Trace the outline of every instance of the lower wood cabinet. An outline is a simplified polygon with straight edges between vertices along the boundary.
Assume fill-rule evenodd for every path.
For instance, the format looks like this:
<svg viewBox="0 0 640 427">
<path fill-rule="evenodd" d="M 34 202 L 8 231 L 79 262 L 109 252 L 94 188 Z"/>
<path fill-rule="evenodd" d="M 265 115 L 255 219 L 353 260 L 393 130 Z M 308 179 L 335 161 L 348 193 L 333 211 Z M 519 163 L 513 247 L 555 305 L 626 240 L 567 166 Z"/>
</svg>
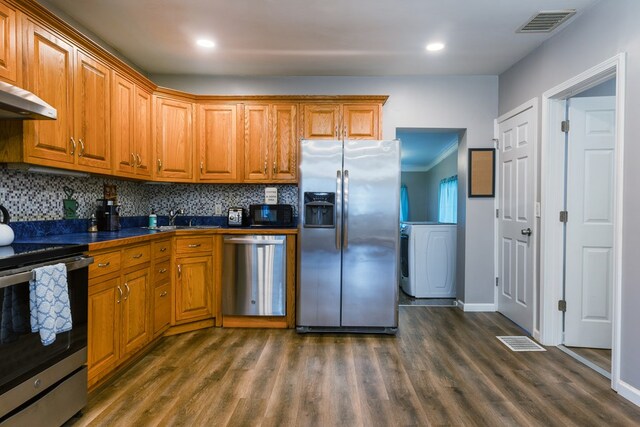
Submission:
<svg viewBox="0 0 640 427">
<path fill-rule="evenodd" d="M 209 255 L 187 256 L 177 256 L 175 262 L 175 317 L 176 323 L 208 319 L 213 317 L 214 286 L 213 285 L 213 257 L 210 253 Z"/>
<path fill-rule="evenodd" d="M 121 296 L 120 277 L 89 285 L 88 310 L 88 362 L 90 379 L 106 371 L 113 369 L 117 363 L 118 357 L 119 326 L 121 317 Z"/>
<path fill-rule="evenodd" d="M 154 300 L 153 333 L 154 337 L 160 334 L 170 325 L 171 319 L 171 283 L 166 283 L 154 288 Z"/>
<path fill-rule="evenodd" d="M 151 332 L 149 314 L 150 273 L 148 267 L 124 275 L 122 305 L 122 325 L 120 329 L 121 333 L 122 350 L 122 354 L 126 356 L 134 352 L 149 342 L 151 337 Z"/>
</svg>

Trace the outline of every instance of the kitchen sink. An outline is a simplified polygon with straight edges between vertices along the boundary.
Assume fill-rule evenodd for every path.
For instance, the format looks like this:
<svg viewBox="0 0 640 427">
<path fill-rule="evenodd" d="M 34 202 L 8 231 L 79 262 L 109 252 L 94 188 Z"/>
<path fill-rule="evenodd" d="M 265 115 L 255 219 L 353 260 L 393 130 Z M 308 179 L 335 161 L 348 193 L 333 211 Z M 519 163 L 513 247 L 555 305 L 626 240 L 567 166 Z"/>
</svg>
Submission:
<svg viewBox="0 0 640 427">
<path fill-rule="evenodd" d="M 164 225 L 166 226 L 152 227 L 141 227 L 148 229 L 161 231 L 182 230 L 197 230 L 214 229 L 221 228 L 220 226 L 216 225 Z"/>
</svg>

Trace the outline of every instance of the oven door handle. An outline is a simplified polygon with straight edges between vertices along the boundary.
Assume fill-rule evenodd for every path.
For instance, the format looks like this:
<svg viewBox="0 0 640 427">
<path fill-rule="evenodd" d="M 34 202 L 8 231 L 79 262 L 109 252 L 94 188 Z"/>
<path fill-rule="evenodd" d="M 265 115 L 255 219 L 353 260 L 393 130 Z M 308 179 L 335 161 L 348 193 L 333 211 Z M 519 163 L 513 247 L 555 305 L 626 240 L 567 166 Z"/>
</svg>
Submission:
<svg viewBox="0 0 640 427">
<path fill-rule="evenodd" d="M 85 268 L 94 261 L 93 257 L 85 256 L 77 256 L 75 257 L 67 258 L 29 266 L 7 271 L 5 276 L 0 277 L 0 289 L 3 288 L 21 283 L 28 282 L 33 278 L 33 269 L 35 268 L 62 263 L 66 264 L 67 272 Z"/>
</svg>

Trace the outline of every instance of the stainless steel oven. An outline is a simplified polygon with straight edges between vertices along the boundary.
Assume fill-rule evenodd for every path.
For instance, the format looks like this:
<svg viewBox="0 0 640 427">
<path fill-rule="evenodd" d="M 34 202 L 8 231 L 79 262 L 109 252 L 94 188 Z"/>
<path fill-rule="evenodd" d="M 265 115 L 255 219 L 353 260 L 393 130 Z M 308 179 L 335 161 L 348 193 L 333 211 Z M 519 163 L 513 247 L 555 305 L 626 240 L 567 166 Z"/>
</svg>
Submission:
<svg viewBox="0 0 640 427">
<path fill-rule="evenodd" d="M 0 307 L 1 311 L 0 326 L 0 425 L 61 425 L 84 407 L 87 401 L 87 344 L 88 266 L 93 259 L 81 254 L 87 247 L 82 245 L 58 246 L 49 249 L 30 246 L 13 245 L 8 257 L 0 251 Z M 29 302 L 29 282 L 34 268 L 64 262 L 67 270 L 67 281 L 73 328 L 67 332 L 57 334 L 55 341 L 49 345 L 43 345 L 38 332 L 31 332 Z"/>
</svg>

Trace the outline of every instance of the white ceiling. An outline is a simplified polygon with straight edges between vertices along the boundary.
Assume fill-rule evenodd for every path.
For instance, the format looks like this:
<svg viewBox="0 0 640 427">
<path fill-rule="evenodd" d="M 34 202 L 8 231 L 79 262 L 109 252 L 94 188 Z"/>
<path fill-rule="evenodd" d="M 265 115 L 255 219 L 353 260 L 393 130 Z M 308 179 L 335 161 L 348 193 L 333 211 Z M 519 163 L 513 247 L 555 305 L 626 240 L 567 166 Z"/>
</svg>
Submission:
<svg viewBox="0 0 640 427">
<path fill-rule="evenodd" d="M 154 74 L 238 75 L 433 75 L 466 74 L 498 75 L 567 25 L 572 25 L 570 21 L 551 34 L 516 34 L 515 30 L 540 10 L 575 8 L 579 15 L 598 0 L 300 0 L 40 0 L 42 4 L 61 11 L 87 28 L 145 71 Z M 445 50 L 434 54 L 425 52 L 425 44 L 431 41 L 443 41 L 447 46 Z M 195 38 L 213 38 L 218 46 L 211 51 L 194 45 Z"/>
<path fill-rule="evenodd" d="M 396 131 L 396 137 L 401 140 L 401 170 L 404 172 L 421 172 L 429 170 L 445 157 L 457 149 L 460 134 L 463 130 L 450 129 L 412 128 L 398 128 Z"/>
</svg>

